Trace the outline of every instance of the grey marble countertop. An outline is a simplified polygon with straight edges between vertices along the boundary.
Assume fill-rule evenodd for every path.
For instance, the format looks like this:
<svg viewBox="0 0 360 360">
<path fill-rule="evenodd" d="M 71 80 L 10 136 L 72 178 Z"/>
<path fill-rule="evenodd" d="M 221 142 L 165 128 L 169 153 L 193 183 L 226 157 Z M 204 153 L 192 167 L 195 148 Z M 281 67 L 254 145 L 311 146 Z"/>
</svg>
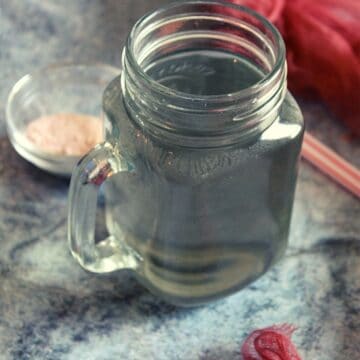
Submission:
<svg viewBox="0 0 360 360">
<path fill-rule="evenodd" d="M 66 214 L 68 182 L 42 172 L 20 158 L 11 147 L 6 136 L 4 111 L 7 95 L 13 83 L 26 73 L 47 64 L 66 61 L 80 62 L 99 61 L 119 65 L 121 48 L 131 24 L 146 11 L 162 3 L 154 0 L 78 0 L 74 1 L 0 0 L 0 275 L 0 359 L 131 359 L 186 359 L 231 360 L 240 359 L 240 347 L 245 337 L 254 329 L 277 323 L 289 322 L 299 326 L 293 339 L 305 360 L 351 360 L 360 358 L 360 202 L 305 162 L 301 164 L 291 231 L 290 244 L 286 257 L 261 279 L 237 294 L 205 307 L 184 310 L 165 304 L 151 295 L 126 273 L 97 276 L 84 272 L 69 254 L 66 241 Z M 360 145 L 347 139 L 345 130 L 320 103 L 302 102 L 308 129 L 344 156 L 360 166 Z"/>
</svg>

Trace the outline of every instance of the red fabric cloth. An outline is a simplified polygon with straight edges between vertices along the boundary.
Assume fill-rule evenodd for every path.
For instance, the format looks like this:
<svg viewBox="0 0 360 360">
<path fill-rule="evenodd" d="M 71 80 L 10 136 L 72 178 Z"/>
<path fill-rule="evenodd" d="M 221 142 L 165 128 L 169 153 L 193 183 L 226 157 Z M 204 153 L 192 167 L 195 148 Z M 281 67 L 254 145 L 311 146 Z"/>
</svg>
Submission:
<svg viewBox="0 0 360 360">
<path fill-rule="evenodd" d="M 244 360 L 301 360 L 301 359 L 297 351 L 290 338 L 295 329 L 292 325 L 286 324 L 281 325 L 277 325 L 252 332 L 245 341 L 242 347 L 241 352 Z"/>
<path fill-rule="evenodd" d="M 315 91 L 328 105 L 336 114 L 356 135 L 360 136 L 360 0 L 228 0 L 234 4 L 247 6 L 257 11 L 265 16 L 279 28 L 285 40 L 287 47 L 287 57 L 289 73 L 289 88 L 297 94 L 306 94 Z"/>
</svg>

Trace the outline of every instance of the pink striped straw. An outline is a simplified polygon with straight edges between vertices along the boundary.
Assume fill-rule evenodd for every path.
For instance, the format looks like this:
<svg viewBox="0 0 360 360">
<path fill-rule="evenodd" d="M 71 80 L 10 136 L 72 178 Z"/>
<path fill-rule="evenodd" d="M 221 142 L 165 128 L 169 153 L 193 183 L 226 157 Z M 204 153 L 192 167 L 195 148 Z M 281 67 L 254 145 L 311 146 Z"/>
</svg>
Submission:
<svg viewBox="0 0 360 360">
<path fill-rule="evenodd" d="M 320 170 L 356 196 L 360 198 L 360 172 L 358 169 L 331 150 L 308 133 L 306 131 L 305 134 L 302 149 L 302 156 Z"/>
</svg>

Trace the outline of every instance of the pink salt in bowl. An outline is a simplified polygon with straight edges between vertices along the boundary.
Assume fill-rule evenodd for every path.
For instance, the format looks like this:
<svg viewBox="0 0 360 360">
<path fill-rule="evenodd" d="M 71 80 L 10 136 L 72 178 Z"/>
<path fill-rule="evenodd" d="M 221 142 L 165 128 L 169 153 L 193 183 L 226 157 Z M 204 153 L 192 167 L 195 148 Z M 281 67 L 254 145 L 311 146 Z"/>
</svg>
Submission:
<svg viewBox="0 0 360 360">
<path fill-rule="evenodd" d="M 12 145 L 19 155 L 39 168 L 56 175 L 67 177 L 71 175 L 73 168 L 82 156 L 93 146 L 102 141 L 102 94 L 109 82 L 120 74 L 120 69 L 106 64 L 93 64 L 91 65 L 53 65 L 24 76 L 14 86 L 9 95 L 6 108 L 6 119 L 8 136 Z"/>
</svg>

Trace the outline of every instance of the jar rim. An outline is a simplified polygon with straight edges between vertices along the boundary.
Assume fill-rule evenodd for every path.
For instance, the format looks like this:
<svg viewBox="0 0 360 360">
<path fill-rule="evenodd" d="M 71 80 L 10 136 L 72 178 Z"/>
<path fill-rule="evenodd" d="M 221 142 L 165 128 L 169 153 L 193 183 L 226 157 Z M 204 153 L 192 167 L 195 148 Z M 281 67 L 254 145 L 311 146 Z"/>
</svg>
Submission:
<svg viewBox="0 0 360 360">
<path fill-rule="evenodd" d="M 252 93 L 268 86 L 272 80 L 284 66 L 285 62 L 286 52 L 285 44 L 281 35 L 277 28 L 268 20 L 263 16 L 248 7 L 216 0 L 181 0 L 163 6 L 146 14 L 137 21 L 133 27 L 126 41 L 127 53 L 127 59 L 131 65 L 136 71 L 138 76 L 150 87 L 157 92 L 168 96 L 171 95 L 183 100 L 200 101 L 219 101 L 233 99 L 240 99 L 249 97 Z M 278 53 L 274 63 L 270 71 L 263 76 L 259 81 L 246 88 L 234 92 L 214 95 L 192 94 L 170 88 L 162 84 L 148 75 L 138 62 L 135 57 L 132 45 L 136 36 L 138 31 L 143 27 L 151 23 L 152 19 L 172 9 L 186 5 L 202 5 L 221 6 L 230 9 L 241 11 L 253 17 L 268 29 L 274 37 L 278 49 Z M 221 16 L 228 17 L 226 14 Z"/>
</svg>

